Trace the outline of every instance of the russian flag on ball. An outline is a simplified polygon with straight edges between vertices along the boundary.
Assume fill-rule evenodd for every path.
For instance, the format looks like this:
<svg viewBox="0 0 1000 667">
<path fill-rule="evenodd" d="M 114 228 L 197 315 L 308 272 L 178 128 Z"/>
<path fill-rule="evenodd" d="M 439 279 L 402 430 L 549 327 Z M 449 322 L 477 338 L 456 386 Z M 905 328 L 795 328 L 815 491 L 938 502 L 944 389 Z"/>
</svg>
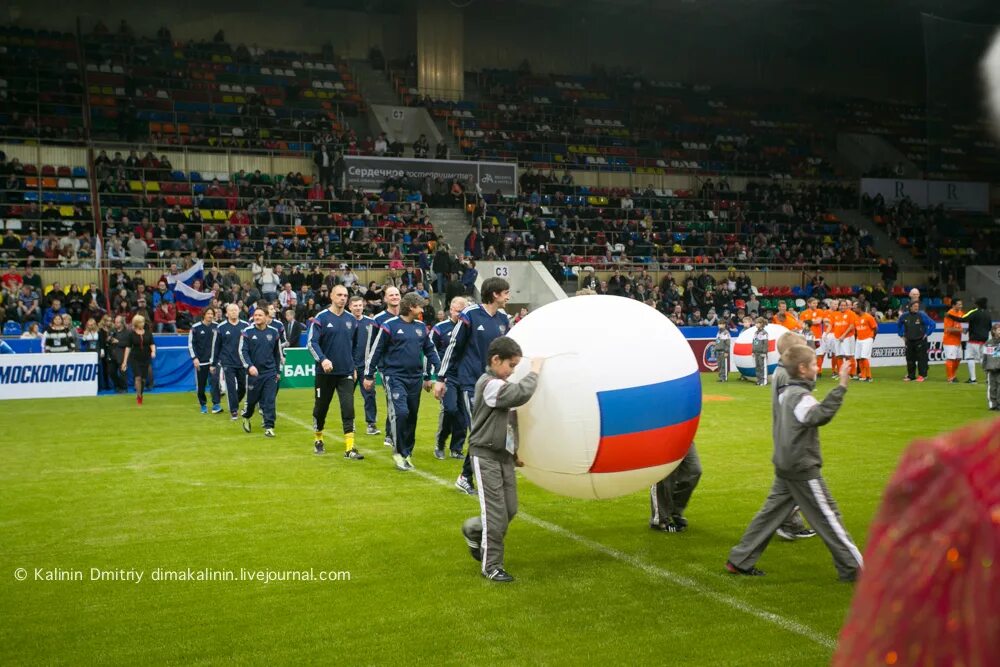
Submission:
<svg viewBox="0 0 1000 667">
<path fill-rule="evenodd" d="M 701 382 L 699 372 L 687 376 L 654 384 L 597 392 L 600 415 L 600 437 L 598 449 L 590 473 L 610 473 L 657 466 L 678 460 L 684 456 L 697 430 L 700 415 Z"/>
<path fill-rule="evenodd" d="M 185 311 L 196 315 L 201 313 L 204 309 L 210 305 L 214 295 L 212 292 L 199 292 L 183 282 L 177 282 L 174 286 L 174 293 L 175 303 L 178 310 Z"/>
</svg>

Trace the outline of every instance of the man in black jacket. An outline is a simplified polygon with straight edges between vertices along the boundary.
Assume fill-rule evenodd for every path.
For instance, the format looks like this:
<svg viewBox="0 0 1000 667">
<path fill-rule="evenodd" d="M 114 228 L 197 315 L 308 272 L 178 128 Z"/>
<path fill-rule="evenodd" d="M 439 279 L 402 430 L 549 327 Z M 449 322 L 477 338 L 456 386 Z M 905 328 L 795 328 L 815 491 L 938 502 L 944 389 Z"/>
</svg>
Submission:
<svg viewBox="0 0 1000 667">
<path fill-rule="evenodd" d="M 965 357 L 968 365 L 970 378 L 966 382 L 972 384 L 977 383 L 976 376 L 976 363 L 981 362 L 983 345 L 989 337 L 992 324 L 992 317 L 988 307 L 988 301 L 986 297 L 981 297 L 975 301 L 976 307 L 957 319 L 962 322 L 968 323 L 968 329 L 969 339 L 966 346 Z"/>
</svg>

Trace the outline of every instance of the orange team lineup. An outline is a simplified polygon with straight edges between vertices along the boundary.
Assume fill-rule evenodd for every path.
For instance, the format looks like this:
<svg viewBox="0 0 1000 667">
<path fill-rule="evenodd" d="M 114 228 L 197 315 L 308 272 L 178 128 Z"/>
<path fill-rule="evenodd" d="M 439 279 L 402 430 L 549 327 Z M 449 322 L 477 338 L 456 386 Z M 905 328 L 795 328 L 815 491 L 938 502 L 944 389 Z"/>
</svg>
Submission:
<svg viewBox="0 0 1000 667">
<path fill-rule="evenodd" d="M 870 360 L 878 327 L 877 321 L 860 302 L 846 299 L 832 301 L 829 309 L 820 309 L 818 298 L 812 297 L 807 300 L 808 307 L 797 316 L 787 309 L 787 302 L 778 302 L 778 311 L 770 321 L 796 332 L 803 332 L 807 340 L 816 350 L 817 377 L 822 377 L 823 359 L 829 354 L 834 375 L 839 375 L 846 362 L 850 378 L 867 382 L 872 381 Z M 959 355 L 949 372 L 952 379 L 958 366 Z M 961 332 L 961 322 L 954 321 L 960 340 Z M 954 317 L 959 317 L 963 314 L 959 312 Z"/>
</svg>

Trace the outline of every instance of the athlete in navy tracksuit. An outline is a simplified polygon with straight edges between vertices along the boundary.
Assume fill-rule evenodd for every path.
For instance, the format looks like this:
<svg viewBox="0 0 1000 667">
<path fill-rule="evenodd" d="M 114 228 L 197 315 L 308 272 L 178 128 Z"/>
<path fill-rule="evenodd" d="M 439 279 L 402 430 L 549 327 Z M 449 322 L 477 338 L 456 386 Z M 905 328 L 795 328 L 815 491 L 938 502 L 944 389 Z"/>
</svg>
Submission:
<svg viewBox="0 0 1000 667">
<path fill-rule="evenodd" d="M 451 458 L 463 458 L 463 445 L 465 438 L 465 428 L 457 388 L 453 383 L 446 383 L 439 416 L 439 423 L 436 437 L 435 458 L 444 459 L 445 446 L 450 438 Z M 449 307 L 449 318 L 434 325 L 431 330 L 431 338 L 440 357 L 444 356 L 454 329 L 461 313 L 468 303 L 464 297 L 453 297 Z"/>
<path fill-rule="evenodd" d="M 385 305 L 385 310 L 378 312 L 373 318 L 377 326 L 371 330 L 371 343 L 373 344 L 379 330 L 378 327 L 390 318 L 400 315 L 400 302 L 401 298 L 399 289 L 393 286 L 389 286 L 384 289 L 383 298 Z M 392 447 L 393 443 L 389 420 L 388 411 L 387 413 L 384 442 L 386 446 Z M 371 346 L 370 345 L 366 353 L 366 362 L 371 353 Z M 387 394 L 387 411 L 390 402 Z"/>
<path fill-rule="evenodd" d="M 354 352 L 359 330 L 357 319 L 345 309 L 348 297 L 347 289 L 342 285 L 335 285 L 331 291 L 331 304 L 310 320 L 307 337 L 307 347 L 316 361 L 313 417 L 315 436 L 315 454 L 324 454 L 323 432 L 328 411 L 334 394 L 338 395 L 342 420 L 345 446 L 345 458 L 359 460 L 365 458 L 355 449 L 354 434 L 354 391 L 355 375 Z"/>
<path fill-rule="evenodd" d="M 364 314 L 364 299 L 360 296 L 352 296 L 349 301 L 349 309 L 357 323 L 358 331 L 353 354 L 356 376 L 355 387 L 359 386 L 364 401 L 365 419 L 367 426 L 366 435 L 378 435 L 380 432 L 376 425 L 377 414 L 376 393 L 374 387 L 370 390 L 364 388 L 364 375 L 365 361 L 370 351 L 370 346 L 374 339 L 377 326 L 374 319 Z"/>
<path fill-rule="evenodd" d="M 266 325 L 278 331 L 279 335 L 279 350 L 281 354 L 281 363 L 278 369 L 282 369 L 284 365 L 284 353 L 286 346 L 286 333 L 284 324 L 275 316 L 276 312 L 274 304 L 267 304 L 266 310 L 267 314 L 266 321 Z M 280 389 L 280 374 L 279 379 L 278 389 Z"/>
<path fill-rule="evenodd" d="M 388 319 L 381 325 L 365 368 L 365 383 L 369 388 L 373 386 L 375 371 L 381 372 L 389 407 L 389 420 L 394 446 L 394 459 L 397 469 L 404 471 L 413 469 L 411 457 L 415 442 L 415 433 L 419 408 L 421 387 L 429 391 L 431 387 L 430 369 L 439 365 L 440 361 L 424 323 L 416 319 L 423 307 L 423 298 L 411 292 L 403 297 L 400 304 L 400 316 Z"/>
<path fill-rule="evenodd" d="M 239 306 L 230 303 L 226 308 L 227 319 L 216 327 L 213 357 L 213 365 L 218 372 L 222 372 L 227 391 L 227 398 L 232 421 L 238 420 L 239 404 L 243 399 L 246 393 L 246 372 L 238 352 L 240 338 L 243 331 L 249 326 L 248 322 L 239 319 Z"/>
<path fill-rule="evenodd" d="M 203 320 L 193 325 L 189 332 L 188 348 L 196 371 L 197 395 L 202 414 L 207 413 L 206 383 L 211 382 L 212 414 L 223 412 L 220 403 L 220 390 L 217 370 L 213 365 L 216 337 L 215 310 L 209 306 L 203 313 Z"/>
<path fill-rule="evenodd" d="M 258 403 L 260 404 L 264 427 L 264 436 L 274 437 L 274 431 L 276 407 L 275 401 L 283 362 L 278 330 L 266 324 L 267 311 L 258 307 L 253 312 L 254 325 L 245 328 L 240 337 L 239 354 L 243 364 L 247 371 L 247 402 L 243 416 L 243 428 L 248 434 L 251 430 L 251 418 Z"/>
<path fill-rule="evenodd" d="M 476 383 L 488 364 L 487 351 L 490 343 L 495 339 L 506 334 L 510 328 L 509 318 L 503 309 L 509 299 L 510 284 L 502 278 L 490 278 L 484 281 L 480 290 L 483 301 L 482 305 L 472 305 L 463 310 L 453 332 L 438 373 L 438 380 L 434 388 L 435 398 L 443 399 L 448 383 L 454 384 L 459 393 L 459 404 L 462 409 L 463 433 L 471 424 L 471 408 Z M 470 457 L 466 454 L 461 473 L 454 486 L 471 495 L 475 493 Z"/>
</svg>

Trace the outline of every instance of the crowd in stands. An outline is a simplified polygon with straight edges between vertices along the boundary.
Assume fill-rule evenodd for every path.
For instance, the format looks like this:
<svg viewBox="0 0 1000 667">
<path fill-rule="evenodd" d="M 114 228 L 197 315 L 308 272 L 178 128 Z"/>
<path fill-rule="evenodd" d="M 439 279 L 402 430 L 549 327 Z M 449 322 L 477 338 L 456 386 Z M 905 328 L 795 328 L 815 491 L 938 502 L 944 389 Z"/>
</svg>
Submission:
<svg viewBox="0 0 1000 667">
<path fill-rule="evenodd" d="M 750 183 L 744 192 L 732 192 L 724 179 L 717 184 L 708 178 L 699 192 L 613 189 L 574 194 L 577 189 L 553 185 L 554 194 L 540 194 L 550 180 L 529 170 L 521 179 L 525 188 L 515 202 L 489 196 L 477 211 L 477 224 L 466 240 L 466 250 L 476 259 L 530 259 L 544 261 L 559 280 L 566 267 L 591 264 L 601 268 L 640 262 L 668 271 L 686 263 L 719 267 L 801 269 L 814 266 L 875 265 L 879 261 L 871 237 L 863 231 L 841 222 L 830 212 L 829 204 L 855 198 L 851 189 L 832 185 L 786 187 L 779 184 Z"/>
</svg>

